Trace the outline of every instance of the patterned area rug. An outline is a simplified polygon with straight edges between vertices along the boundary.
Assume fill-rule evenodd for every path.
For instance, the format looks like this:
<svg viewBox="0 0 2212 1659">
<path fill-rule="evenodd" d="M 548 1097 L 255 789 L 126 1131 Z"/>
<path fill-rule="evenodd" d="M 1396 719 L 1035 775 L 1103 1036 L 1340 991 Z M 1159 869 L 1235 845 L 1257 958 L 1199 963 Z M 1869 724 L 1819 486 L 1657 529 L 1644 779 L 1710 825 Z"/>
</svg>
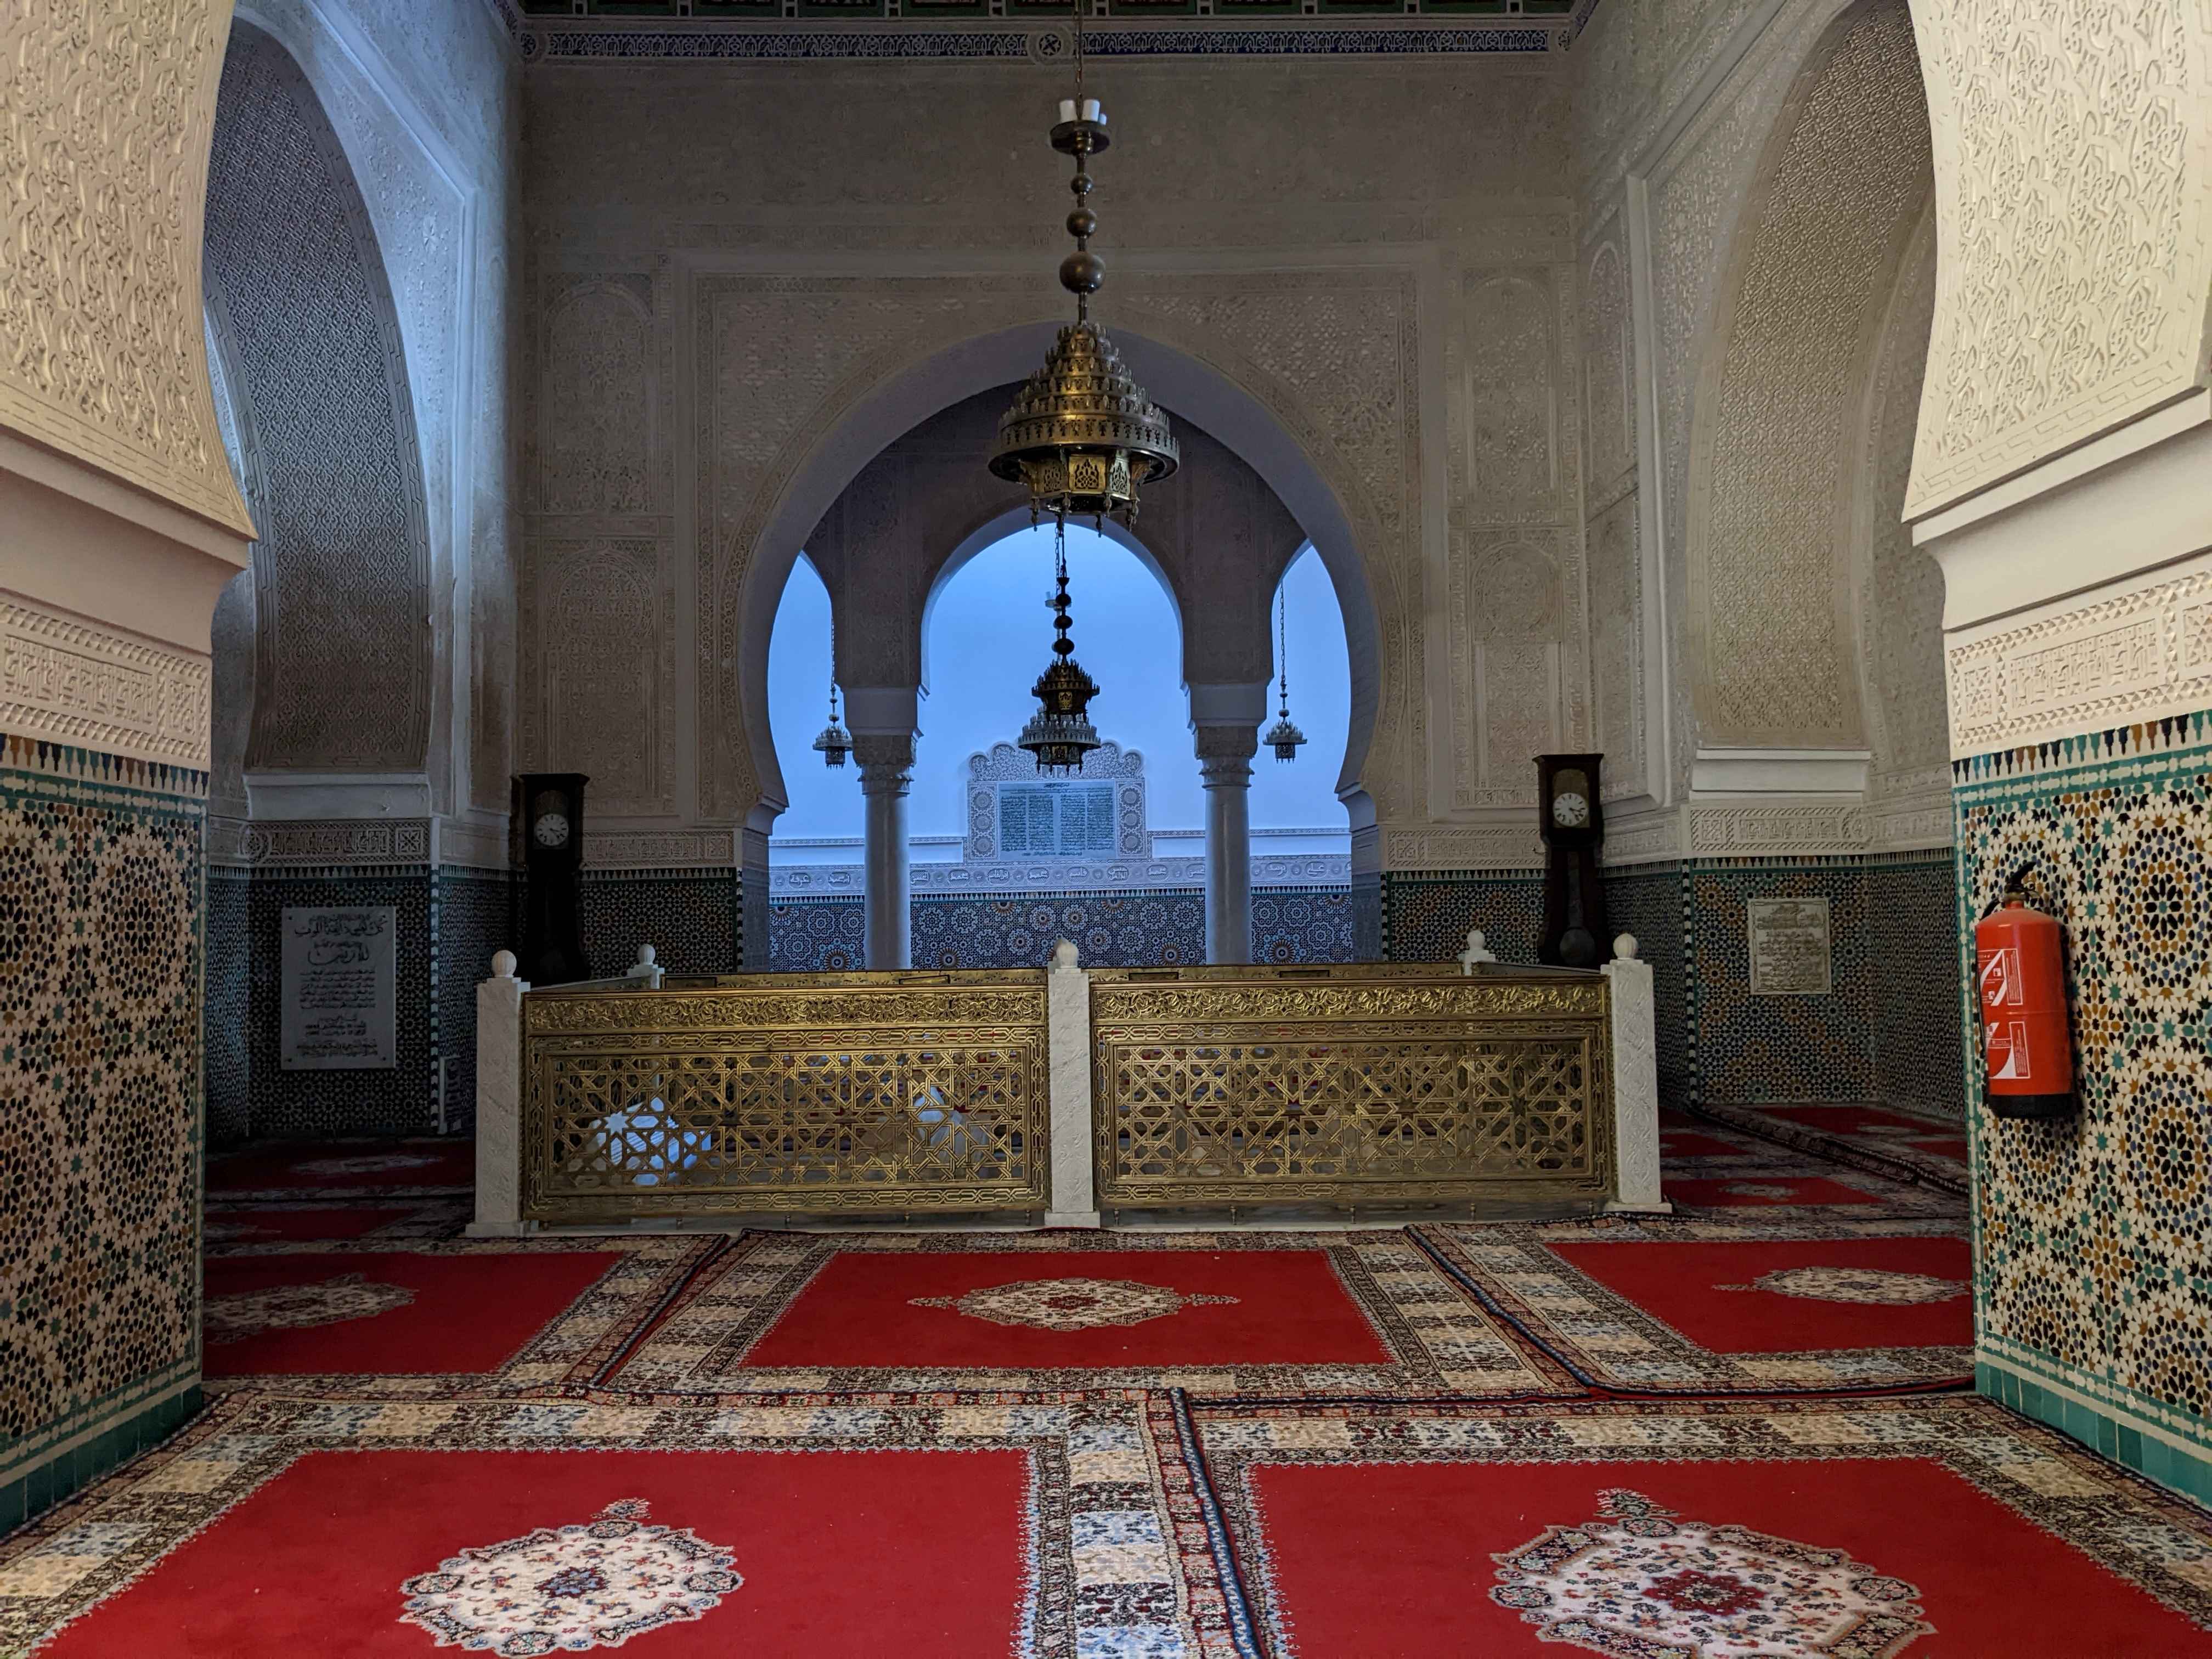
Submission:
<svg viewBox="0 0 2212 1659">
<path fill-rule="evenodd" d="M 1082 1389 L 1182 1387 L 1213 1395 L 1521 1395 L 1574 1388 L 1565 1373 L 1516 1342 L 1406 1232 L 749 1236 L 693 1284 L 644 1340 L 610 1356 L 592 1382 L 660 1394 L 739 1395 L 798 1390 Z"/>
<path fill-rule="evenodd" d="M 1541 1407 L 1272 1406 L 1171 1401 L 1155 1406 L 1149 1420 L 1164 1466 L 1189 1477 L 1222 1578 L 1241 1583 L 1255 1640 L 1235 1650 L 1280 1659 L 1372 1653 L 1407 1659 L 1587 1651 L 1616 1659 L 1887 1659 L 1903 1655 L 2176 1656 L 2212 1649 L 2212 1520 L 1984 1401 L 1951 1400 L 1837 1402 L 1556 1403 Z"/>
<path fill-rule="evenodd" d="M 664 1656 L 977 1656 L 1194 1655 L 1159 1471 L 1148 1457 L 1140 1402 L 912 1405 L 787 1403 L 737 1408 L 501 1401 L 345 1405 L 240 1393 L 222 1400 L 176 1440 L 0 1547 L 0 1651 L 13 1653 L 49 1634 L 58 1659 L 425 1652 L 448 1646 L 517 1656 L 614 1649 L 647 1634 L 640 1653 Z"/>
<path fill-rule="evenodd" d="M 1717 1127 L 1736 1129 L 1776 1145 L 1814 1154 L 1817 1158 L 1943 1193 L 1963 1196 L 1969 1188 L 1969 1152 L 1963 1121 L 1861 1103 L 1796 1103 L 1740 1105 L 1710 1103 L 1698 1109 Z"/>
<path fill-rule="evenodd" d="M 1964 1188 L 1945 1180 L 1923 1179 L 1920 1172 L 1875 1149 L 1871 1155 L 1848 1164 L 1812 1149 L 1825 1142 L 1816 1131 L 1782 1121 L 1778 1133 L 1759 1133 L 1712 1118 L 1670 1112 L 1662 1121 L 1661 1139 L 1665 1196 L 1679 1208 L 1694 1212 L 1750 1208 L 1800 1208 L 1830 1213 L 1845 1206 L 1859 1217 L 1915 1218 L 1958 1215 Z"/>
<path fill-rule="evenodd" d="M 308 1200 L 337 1196 L 435 1196 L 472 1192 L 475 1170 L 474 1143 L 451 1138 L 261 1143 L 211 1158 L 207 1169 L 207 1191 L 212 1199 Z"/>
<path fill-rule="evenodd" d="M 267 1380 L 340 1398 L 423 1397 L 427 1393 L 511 1391 L 575 1381 L 590 1374 L 609 1335 L 635 1333 L 726 1244 L 719 1237 L 557 1241 L 380 1242 L 367 1240 L 210 1248 L 206 1267 L 204 1370 L 210 1386 L 234 1387 Z"/>
<path fill-rule="evenodd" d="M 1972 1376 L 1971 1261 L 1957 1224 L 1789 1218 L 1771 1213 L 1739 1219 L 1447 1226 L 1416 1230 L 1416 1236 L 1497 1316 L 1586 1386 L 1611 1391 L 1714 1395 L 1963 1386 Z"/>
<path fill-rule="evenodd" d="M 468 1206 L 456 1200 L 416 1199 L 388 1204 L 299 1201 L 210 1201 L 206 1207 L 202 1236 L 210 1251 L 249 1246 L 273 1246 L 282 1250 L 301 1243 L 363 1240 L 442 1240 L 458 1237 L 468 1219 Z"/>
<path fill-rule="evenodd" d="M 412 1192 L 362 1144 L 258 1154 L 208 1213 L 210 1407 L 183 1434 L 0 1543 L 0 1654 L 286 1659 L 301 1653 L 571 1653 L 1012 1656 L 1016 1659 L 1299 1659 L 1299 1656 L 1595 1653 L 1619 1659 L 1930 1659 L 1966 1654 L 2160 1655 L 2212 1650 L 2212 1519 L 1954 1386 L 1967 1367 L 1961 1204 L 1927 1182 L 1833 1163 L 1728 1124 L 1669 1125 L 1674 1218 L 1332 1232 L 686 1235 L 464 1242 L 458 1194 Z"/>
</svg>

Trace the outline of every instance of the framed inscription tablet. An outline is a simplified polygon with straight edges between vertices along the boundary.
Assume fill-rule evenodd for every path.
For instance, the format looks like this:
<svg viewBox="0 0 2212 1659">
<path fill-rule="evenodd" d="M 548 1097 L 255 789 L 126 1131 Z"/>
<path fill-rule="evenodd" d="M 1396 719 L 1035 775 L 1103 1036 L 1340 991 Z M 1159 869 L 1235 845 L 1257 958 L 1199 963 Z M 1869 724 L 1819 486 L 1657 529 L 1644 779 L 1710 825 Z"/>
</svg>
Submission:
<svg viewBox="0 0 2212 1659">
<path fill-rule="evenodd" d="M 281 911 L 281 1069 L 391 1068 L 396 1066 L 396 907 L 373 906 L 334 908 L 287 907 Z"/>
<path fill-rule="evenodd" d="M 1829 899 L 1824 896 L 1802 898 L 1752 898 L 1747 901 L 1751 994 L 1757 995 L 1826 995 L 1832 990 Z"/>
</svg>

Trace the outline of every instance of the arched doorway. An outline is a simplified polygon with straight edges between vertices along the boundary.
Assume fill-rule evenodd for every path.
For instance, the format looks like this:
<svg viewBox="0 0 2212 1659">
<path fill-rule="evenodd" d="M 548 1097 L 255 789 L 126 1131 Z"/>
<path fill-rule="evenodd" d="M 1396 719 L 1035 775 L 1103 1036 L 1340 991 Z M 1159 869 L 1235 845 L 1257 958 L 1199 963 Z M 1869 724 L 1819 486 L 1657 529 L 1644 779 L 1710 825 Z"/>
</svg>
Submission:
<svg viewBox="0 0 2212 1659">
<path fill-rule="evenodd" d="M 768 835 L 786 799 L 781 764 L 766 716 L 765 676 L 769 638 L 788 571 L 802 546 L 813 556 L 866 472 L 897 469 L 896 446 L 969 399 L 981 431 L 1049 344 L 1051 324 L 1012 325 L 911 360 L 846 403 L 842 415 L 791 461 L 775 504 L 760 514 L 758 533 L 722 559 L 723 580 L 711 595 L 720 678 L 702 690 L 702 720 L 720 735 L 716 780 L 702 780 L 702 793 L 742 820 L 741 851 L 749 896 L 765 888 Z M 1391 578 L 1376 579 L 1370 562 L 1380 535 L 1372 509 L 1336 458 L 1318 452 L 1258 395 L 1183 343 L 1169 343 L 1173 327 L 1115 329 L 1130 364 L 1179 422 L 1203 432 L 1265 495 L 1281 526 L 1264 584 L 1250 590 L 1252 638 L 1265 640 L 1261 611 L 1282 564 L 1308 542 L 1315 548 L 1343 612 L 1351 698 L 1337 791 L 1357 823 L 1372 823 L 1363 783 L 1381 717 L 1408 686 L 1406 666 L 1385 662 L 1383 616 L 1404 608 Z M 912 542 L 927 528 L 942 558 L 1012 504 L 981 469 L 982 453 L 962 459 L 939 450 L 922 466 L 910 456 L 904 482 L 915 492 L 877 512 L 874 529 Z M 1198 722 L 1259 725 L 1270 658 L 1262 648 L 1229 680 L 1191 677 Z M 865 724 L 910 732 L 915 720 L 910 698 L 894 689 L 886 711 L 848 675 L 859 739 Z M 1146 501 L 1146 527 L 1176 513 L 1173 483 Z M 951 497 L 918 501 L 938 477 L 957 480 Z M 849 636 L 840 635 L 841 677 Z M 834 598 L 840 580 L 824 565 Z"/>
</svg>

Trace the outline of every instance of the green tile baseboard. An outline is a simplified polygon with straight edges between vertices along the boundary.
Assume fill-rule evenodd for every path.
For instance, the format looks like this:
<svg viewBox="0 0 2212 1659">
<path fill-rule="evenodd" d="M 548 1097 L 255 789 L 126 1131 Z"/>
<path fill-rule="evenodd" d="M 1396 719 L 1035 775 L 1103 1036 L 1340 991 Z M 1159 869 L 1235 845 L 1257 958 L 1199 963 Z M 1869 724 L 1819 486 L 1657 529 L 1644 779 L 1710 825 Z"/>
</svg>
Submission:
<svg viewBox="0 0 2212 1659">
<path fill-rule="evenodd" d="M 52 1458 L 0 1488 L 0 1534 L 15 1528 L 89 1485 L 125 1461 L 167 1439 L 202 1409 L 203 1392 L 197 1381 L 139 1409 L 88 1437 L 58 1450 Z"/>
<path fill-rule="evenodd" d="M 2155 1429 L 2128 1422 L 2108 1407 L 2093 1407 L 2062 1387 L 1992 1362 L 1984 1355 L 1976 1364 L 1976 1391 L 2014 1411 L 2056 1429 L 2122 1466 L 2207 1507 L 2212 1507 L 2212 1451 L 2195 1451 L 2180 1445 Z"/>
</svg>

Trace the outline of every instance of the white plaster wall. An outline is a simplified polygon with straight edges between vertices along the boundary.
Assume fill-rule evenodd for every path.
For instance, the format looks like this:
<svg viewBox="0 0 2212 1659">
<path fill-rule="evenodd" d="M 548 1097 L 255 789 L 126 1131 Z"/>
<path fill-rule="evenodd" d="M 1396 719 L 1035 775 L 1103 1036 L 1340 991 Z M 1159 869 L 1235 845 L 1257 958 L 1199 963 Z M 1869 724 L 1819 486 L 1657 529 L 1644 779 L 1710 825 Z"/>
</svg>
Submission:
<svg viewBox="0 0 2212 1659">
<path fill-rule="evenodd" d="M 1583 556 L 1578 279 L 1569 204 L 1565 80 L 1555 60 L 1120 60 L 1095 73 L 1118 140 L 1097 168 L 1109 282 L 1099 310 L 1157 397 L 1174 406 L 1178 378 L 1250 413 L 1256 444 L 1193 404 L 1180 406 L 1252 464 L 1372 611 L 1375 694 L 1348 787 L 1365 790 L 1385 830 L 1385 859 L 1427 866 L 1534 856 L 1531 769 L 1508 751 L 1533 735 L 1564 741 L 1590 725 Z M 1067 308 L 1050 275 L 1064 244 L 1065 165 L 1042 142 L 1061 74 L 1023 64 L 540 64 L 526 75 L 530 391 L 521 446 L 528 523 L 525 660 L 560 665 L 580 568 L 599 566 L 605 613 L 629 634 L 673 594 L 674 662 L 643 664 L 669 765 L 600 826 L 611 832 L 730 826 L 751 817 L 773 779 L 743 689 L 750 621 L 779 597 L 782 569 L 840 489 L 886 444 L 934 410 L 1028 371 Z M 1512 742 L 1493 753 L 1481 733 L 1491 711 L 1513 709 Z M 1261 449 L 1273 442 L 1311 485 L 1304 500 Z M 878 437 L 849 436 L 894 405 L 903 411 Z M 1018 352 L 962 350 L 1031 330 Z M 1461 694 L 1480 657 L 1485 701 Z M 623 741 L 611 722 L 580 752 Z M 540 666 L 529 667 L 530 695 L 548 708 Z M 1171 480 L 1146 511 L 1173 514 Z"/>
</svg>

